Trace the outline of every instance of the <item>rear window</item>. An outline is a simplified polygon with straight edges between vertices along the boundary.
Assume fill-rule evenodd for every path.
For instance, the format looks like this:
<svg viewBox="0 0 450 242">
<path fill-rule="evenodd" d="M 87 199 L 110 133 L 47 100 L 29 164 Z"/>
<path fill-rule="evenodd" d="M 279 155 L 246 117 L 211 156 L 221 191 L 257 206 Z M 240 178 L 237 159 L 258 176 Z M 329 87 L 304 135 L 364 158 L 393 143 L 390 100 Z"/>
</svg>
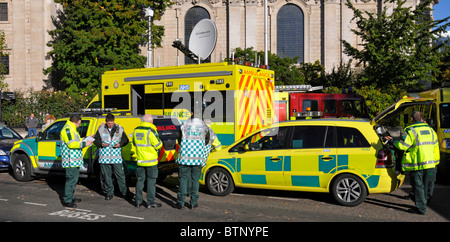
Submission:
<svg viewBox="0 0 450 242">
<path fill-rule="evenodd" d="M 166 118 L 162 119 L 154 119 L 153 123 L 157 128 L 158 133 L 161 139 L 176 138 L 177 133 L 180 128 L 180 124 L 178 120 L 169 118 Z"/>
<path fill-rule="evenodd" d="M 174 150 L 176 149 L 177 139 L 176 141 L 177 134 L 180 128 L 180 122 L 176 119 L 166 118 L 162 118 L 164 119 L 154 119 L 153 123 L 157 128 L 158 133 L 159 137 L 163 143 L 164 149 L 167 150 Z"/>
</svg>

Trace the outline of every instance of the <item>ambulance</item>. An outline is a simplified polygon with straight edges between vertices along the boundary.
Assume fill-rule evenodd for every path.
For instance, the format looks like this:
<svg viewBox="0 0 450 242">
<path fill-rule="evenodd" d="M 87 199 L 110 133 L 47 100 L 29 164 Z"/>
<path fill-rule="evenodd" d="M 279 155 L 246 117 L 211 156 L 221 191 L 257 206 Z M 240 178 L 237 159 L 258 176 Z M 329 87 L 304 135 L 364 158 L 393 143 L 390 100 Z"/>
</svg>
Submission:
<svg viewBox="0 0 450 242">
<path fill-rule="evenodd" d="M 216 133 L 222 145 L 226 146 L 250 132 L 274 122 L 274 71 L 261 67 L 223 62 L 224 63 L 209 63 L 168 67 L 107 71 L 102 76 L 102 82 L 99 100 L 103 108 L 115 108 L 119 111 L 131 111 L 132 115 L 140 115 L 147 114 L 173 116 L 183 122 L 190 117 L 190 111 L 196 108 L 203 110 L 203 118 L 212 120 L 212 128 Z"/>
<path fill-rule="evenodd" d="M 337 203 L 346 206 L 355 206 L 361 204 L 368 194 L 392 192 L 401 186 L 404 180 L 404 175 L 399 166 L 403 154 L 397 151 L 393 145 L 385 141 L 385 135 L 400 139 L 402 129 L 408 125 L 410 120 L 408 115 L 414 110 L 418 110 L 431 105 L 433 101 L 429 98 L 403 98 L 378 115 L 373 120 L 363 119 L 349 119 L 333 118 L 307 119 L 286 121 L 272 124 L 250 133 L 224 149 L 211 153 L 201 175 L 200 184 L 205 185 L 213 195 L 224 196 L 230 194 L 235 187 L 297 191 L 331 193 Z"/>
<path fill-rule="evenodd" d="M 428 116 L 426 118 L 427 123 L 435 130 L 438 136 L 438 140 L 440 145 L 440 163 L 438 166 L 438 178 L 444 178 L 450 174 L 450 88 L 448 87 L 449 83 L 445 83 L 443 87 L 422 92 L 419 93 L 419 96 L 425 98 L 430 98 L 434 101 Z"/>
<path fill-rule="evenodd" d="M 70 118 L 66 117 L 57 120 L 35 137 L 31 137 L 21 140 L 15 142 L 10 152 L 12 175 L 16 180 L 24 182 L 29 181 L 37 177 L 42 177 L 52 175 L 64 175 L 66 169 L 62 168 L 61 157 L 61 143 L 60 132 Z M 155 115 L 153 124 L 157 127 L 159 137 L 163 143 L 163 148 L 159 151 L 158 164 L 159 173 L 158 180 L 162 180 L 167 176 L 177 171 L 177 166 L 175 162 L 178 147 L 176 137 L 181 124 L 176 118 L 159 115 Z M 82 139 L 96 134 L 99 126 L 105 124 L 105 111 L 81 112 L 81 126 L 77 129 Z M 93 145 L 88 147 L 83 148 L 83 157 L 84 163 L 80 170 L 80 177 L 85 178 L 93 176 L 99 176 L 100 170 L 98 159 L 98 151 L 97 146 Z M 134 176 L 137 164 L 137 159 L 134 145 L 130 142 L 129 144 L 122 148 L 122 153 L 124 168 L 126 175 Z M 120 115 L 123 113 L 113 113 L 115 116 L 115 123 L 121 125 L 131 141 L 131 135 L 135 128 L 140 126 L 142 116 Z"/>
</svg>

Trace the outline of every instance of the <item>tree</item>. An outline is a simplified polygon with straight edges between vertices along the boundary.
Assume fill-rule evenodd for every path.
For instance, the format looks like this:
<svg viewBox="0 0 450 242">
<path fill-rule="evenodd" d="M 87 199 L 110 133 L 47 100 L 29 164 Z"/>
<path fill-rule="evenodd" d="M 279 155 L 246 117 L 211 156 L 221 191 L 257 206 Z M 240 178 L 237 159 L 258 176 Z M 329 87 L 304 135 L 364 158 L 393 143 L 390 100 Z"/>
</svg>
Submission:
<svg viewBox="0 0 450 242">
<path fill-rule="evenodd" d="M 8 48 L 6 43 L 5 34 L 3 30 L 0 30 L 0 54 L 1 56 L 5 56 L 9 55 L 9 52 L 7 50 Z M 0 89 L 6 90 L 4 89 L 8 87 L 8 84 L 4 82 L 5 76 L 6 68 L 1 62 L 0 64 Z"/>
<path fill-rule="evenodd" d="M 441 58 L 441 62 L 439 66 L 439 71 L 440 72 L 436 73 L 436 77 L 437 81 L 436 86 L 442 86 L 442 84 L 446 82 L 450 82 L 450 45 L 447 45 L 442 47 L 440 51 L 441 51 L 445 57 Z M 447 37 L 447 41 L 450 41 L 450 37 Z"/>
<path fill-rule="evenodd" d="M 322 82 L 324 72 L 324 68 L 318 60 L 314 63 L 298 63 L 298 57 L 292 58 L 287 57 L 283 58 L 269 52 L 268 60 L 270 69 L 275 71 L 275 85 L 288 85 L 309 84 L 314 85 Z M 259 63 L 261 59 L 264 60 L 264 51 L 255 52 L 252 47 L 244 49 L 236 48 L 235 53 L 235 60 L 239 62 Z"/>
<path fill-rule="evenodd" d="M 379 13 L 373 13 L 356 9 L 349 0 L 345 4 L 353 10 L 357 28 L 351 30 L 362 39 L 361 48 L 353 46 L 343 39 L 344 52 L 358 61 L 357 65 L 362 65 L 363 69 L 359 78 L 360 86 L 373 85 L 378 88 L 394 85 L 404 90 L 419 90 L 423 88 L 424 82 L 435 82 L 435 76 L 430 73 L 436 72 L 442 55 L 438 50 L 439 48 L 430 44 L 438 38 L 449 24 L 447 19 L 434 21 L 430 18 L 431 4 L 432 0 L 424 0 L 414 9 L 403 6 L 406 0 L 384 0 L 385 3 L 389 2 L 395 5 L 391 15 L 387 13 L 386 7 Z"/>
<path fill-rule="evenodd" d="M 154 1 L 144 0 L 55 0 L 56 3 L 62 4 L 63 10 L 58 12 L 58 16 L 52 20 L 57 29 L 48 32 L 54 38 L 47 45 L 53 49 L 48 53 L 53 62 L 51 66 L 43 71 L 45 75 L 50 74 L 53 87 L 60 90 L 77 91 L 96 89 L 100 86 L 101 76 L 106 70 L 137 68 L 144 67 L 147 57 L 140 55 L 140 48 L 142 44 L 147 42 L 148 19 L 145 15 L 144 8 L 151 6 L 155 13 L 153 19 L 159 19 L 166 8 L 170 5 L 169 0 L 158 0 Z M 164 27 L 152 25 L 152 46 L 161 46 L 161 37 L 164 33 Z"/>
</svg>

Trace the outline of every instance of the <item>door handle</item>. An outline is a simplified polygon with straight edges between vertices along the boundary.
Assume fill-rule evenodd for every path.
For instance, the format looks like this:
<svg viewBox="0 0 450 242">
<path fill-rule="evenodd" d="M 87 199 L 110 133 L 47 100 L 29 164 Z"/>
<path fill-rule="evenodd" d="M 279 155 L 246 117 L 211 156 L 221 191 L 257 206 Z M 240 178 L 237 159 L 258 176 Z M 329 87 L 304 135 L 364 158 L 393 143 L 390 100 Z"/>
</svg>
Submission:
<svg viewBox="0 0 450 242">
<path fill-rule="evenodd" d="M 278 157 L 274 157 L 269 160 L 271 160 L 275 162 L 279 161 L 280 160 L 282 159 Z"/>
<path fill-rule="evenodd" d="M 321 157 L 322 160 L 328 161 L 333 159 L 333 157 Z"/>
</svg>

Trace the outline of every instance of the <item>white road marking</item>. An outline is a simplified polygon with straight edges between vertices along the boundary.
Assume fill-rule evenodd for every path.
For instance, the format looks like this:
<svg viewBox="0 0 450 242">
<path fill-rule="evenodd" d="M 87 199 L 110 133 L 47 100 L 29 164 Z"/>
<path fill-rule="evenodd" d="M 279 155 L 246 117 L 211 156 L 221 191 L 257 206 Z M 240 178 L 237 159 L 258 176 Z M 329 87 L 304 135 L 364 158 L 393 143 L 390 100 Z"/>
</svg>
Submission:
<svg viewBox="0 0 450 242">
<path fill-rule="evenodd" d="M 79 211 L 88 212 L 93 212 L 90 210 L 80 209 L 76 208 L 75 210 Z"/>
<path fill-rule="evenodd" d="M 126 215 L 117 214 L 113 214 L 113 216 L 121 217 L 133 219 L 143 220 L 144 218 L 139 217 L 135 217 Z"/>
<path fill-rule="evenodd" d="M 47 206 L 47 204 L 36 203 L 28 202 L 23 202 L 26 204 L 40 206 Z"/>
<path fill-rule="evenodd" d="M 267 197 L 271 199 L 281 200 L 296 201 L 298 201 L 298 199 L 290 198 L 276 197 Z"/>
<path fill-rule="evenodd" d="M 7 202 L 9 200 L 7 199 L 1 199 L 0 197 L 0 201 L 4 201 Z"/>
</svg>

